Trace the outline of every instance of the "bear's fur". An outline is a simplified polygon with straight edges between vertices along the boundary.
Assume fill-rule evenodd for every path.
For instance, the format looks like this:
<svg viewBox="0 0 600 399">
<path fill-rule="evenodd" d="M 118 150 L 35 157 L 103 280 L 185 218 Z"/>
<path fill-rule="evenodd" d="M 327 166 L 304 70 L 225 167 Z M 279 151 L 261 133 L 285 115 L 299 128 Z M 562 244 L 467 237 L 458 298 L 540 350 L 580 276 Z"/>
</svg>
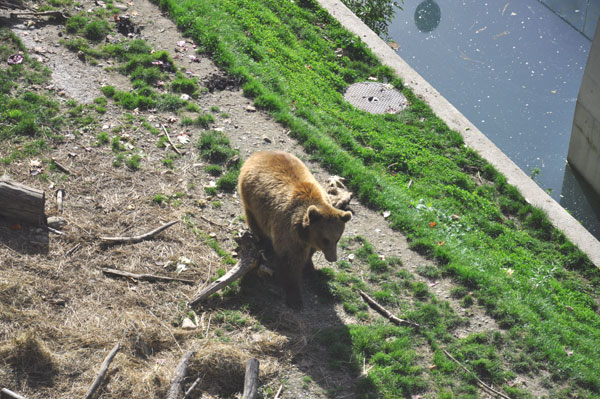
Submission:
<svg viewBox="0 0 600 399">
<path fill-rule="evenodd" d="M 321 250 L 329 262 L 337 260 L 337 244 L 345 228 L 345 223 L 351 219 L 352 213 L 334 208 L 331 204 L 327 194 L 303 163 L 296 157 L 288 153 L 277 151 L 264 151 L 253 154 L 242 166 L 238 182 L 238 190 L 244 209 L 247 223 L 253 233 L 265 244 L 271 244 L 275 254 L 279 272 L 286 296 L 286 303 L 292 308 L 300 308 L 302 303 L 300 286 L 303 268 L 313 268 L 311 257 L 315 251 Z"/>
</svg>

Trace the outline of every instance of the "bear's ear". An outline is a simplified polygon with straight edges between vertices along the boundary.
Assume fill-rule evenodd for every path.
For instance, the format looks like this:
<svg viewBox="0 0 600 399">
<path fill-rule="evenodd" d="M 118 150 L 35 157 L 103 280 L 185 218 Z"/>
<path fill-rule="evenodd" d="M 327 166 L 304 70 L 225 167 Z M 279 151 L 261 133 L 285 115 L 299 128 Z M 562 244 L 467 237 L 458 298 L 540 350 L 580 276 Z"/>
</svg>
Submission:
<svg viewBox="0 0 600 399">
<path fill-rule="evenodd" d="M 349 221 L 352 217 L 352 213 L 348 211 L 342 211 L 339 216 L 341 221 L 342 221 L 345 223 Z"/>
<path fill-rule="evenodd" d="M 310 224 L 315 222 L 322 218 L 322 215 L 318 208 L 314 205 L 310 205 L 312 206 L 309 206 L 303 218 L 303 227 L 307 228 Z"/>
</svg>

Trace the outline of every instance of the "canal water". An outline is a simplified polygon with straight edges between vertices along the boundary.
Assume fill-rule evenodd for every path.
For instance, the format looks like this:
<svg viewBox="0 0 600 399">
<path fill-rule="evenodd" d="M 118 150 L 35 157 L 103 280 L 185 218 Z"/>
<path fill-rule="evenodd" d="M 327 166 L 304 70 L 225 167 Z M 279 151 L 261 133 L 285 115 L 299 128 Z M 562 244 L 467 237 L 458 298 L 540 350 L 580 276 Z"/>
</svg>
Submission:
<svg viewBox="0 0 600 399">
<path fill-rule="evenodd" d="M 388 27 L 389 37 L 400 46 L 396 51 L 405 60 L 473 123 L 526 173 L 585 226 L 596 237 L 600 238 L 600 201 L 566 163 L 570 135 L 577 95 L 592 42 L 537 0 L 428 0 L 422 1 L 406 0 Z"/>
</svg>

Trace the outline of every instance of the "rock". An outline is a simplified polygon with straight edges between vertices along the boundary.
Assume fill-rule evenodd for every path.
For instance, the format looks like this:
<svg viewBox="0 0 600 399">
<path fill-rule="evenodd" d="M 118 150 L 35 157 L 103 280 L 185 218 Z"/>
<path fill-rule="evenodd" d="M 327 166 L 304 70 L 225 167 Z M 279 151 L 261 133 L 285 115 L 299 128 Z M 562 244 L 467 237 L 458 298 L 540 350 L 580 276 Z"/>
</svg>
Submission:
<svg viewBox="0 0 600 399">
<path fill-rule="evenodd" d="M 181 327 L 182 329 L 187 330 L 193 330 L 197 328 L 197 325 L 190 319 L 186 317 L 183 321 Z"/>
<path fill-rule="evenodd" d="M 125 11 L 128 10 L 128 6 L 124 4 L 114 4 L 113 2 L 113 7 L 121 11 Z"/>
<path fill-rule="evenodd" d="M 62 217 L 58 216 L 51 216 L 47 218 L 47 225 L 52 228 L 57 229 L 59 229 L 66 225 L 67 223 L 66 219 Z"/>
<path fill-rule="evenodd" d="M 256 112 L 256 108 L 254 106 L 250 105 L 249 105 L 245 107 L 245 110 L 248 112 Z"/>
</svg>

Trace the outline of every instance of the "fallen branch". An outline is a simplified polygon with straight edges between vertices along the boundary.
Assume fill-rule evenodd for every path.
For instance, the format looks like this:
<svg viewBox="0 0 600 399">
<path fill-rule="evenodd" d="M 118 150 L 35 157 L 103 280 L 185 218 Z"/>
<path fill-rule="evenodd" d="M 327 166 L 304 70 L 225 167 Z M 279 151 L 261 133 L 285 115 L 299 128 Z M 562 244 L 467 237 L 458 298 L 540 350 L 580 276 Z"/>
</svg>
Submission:
<svg viewBox="0 0 600 399">
<path fill-rule="evenodd" d="M 138 274 L 119 270 L 110 268 L 102 268 L 102 272 L 107 275 L 117 276 L 122 277 L 130 278 L 138 280 L 153 282 L 159 281 L 164 282 L 179 282 L 191 285 L 197 284 L 194 280 L 175 278 L 170 277 L 153 275 L 149 274 Z"/>
<path fill-rule="evenodd" d="M 167 139 L 171 146 L 177 154 L 182 155 L 182 154 L 177 147 L 173 144 L 165 126 L 161 124 L 161 126 Z"/>
<path fill-rule="evenodd" d="M 188 302 L 188 307 L 194 307 L 214 293 L 218 291 L 239 279 L 247 273 L 258 266 L 259 262 L 259 254 L 254 245 L 254 242 L 250 234 L 245 234 L 239 239 L 240 251 L 240 259 L 232 269 L 231 269 L 224 275 L 212 283 L 195 296 L 192 300 Z"/>
<path fill-rule="evenodd" d="M 258 391 L 258 383 L 259 365 L 259 361 L 254 358 L 249 358 L 246 364 L 245 378 L 243 394 L 242 399 L 255 399 L 257 395 Z"/>
<path fill-rule="evenodd" d="M 187 372 L 187 365 L 189 361 L 194 354 L 194 351 L 190 350 L 185 353 L 182 357 L 176 369 L 167 397 L 167 399 L 178 399 L 179 395 L 183 393 L 183 382 L 186 376 Z"/>
<path fill-rule="evenodd" d="M 411 321 L 398 318 L 368 295 L 360 289 L 359 294 L 368 305 L 373 309 L 389 320 L 393 323 L 397 325 L 408 326 L 417 328 L 421 328 L 419 324 Z"/>
<path fill-rule="evenodd" d="M 281 384 L 277 392 L 274 397 L 274 399 L 279 399 L 279 395 L 281 394 L 283 388 L 283 384 L 282 386 Z"/>
<path fill-rule="evenodd" d="M 13 399 L 24 399 L 26 398 L 6 388 L 3 388 L 0 392 L 0 398 L 4 398 L 5 397 Z"/>
<path fill-rule="evenodd" d="M 10 13 L 11 18 L 15 17 L 24 16 L 30 16 L 32 15 L 36 17 L 48 16 L 57 18 L 57 20 L 62 21 L 66 21 L 69 17 L 68 13 L 64 11 L 48 11 L 38 12 L 26 10 L 27 11 L 19 11 Z"/>
<path fill-rule="evenodd" d="M 477 382 L 480 387 L 487 390 L 491 393 L 504 399 L 511 399 L 509 396 L 494 389 L 486 384 L 480 379 L 471 371 L 467 368 L 450 354 L 446 349 L 443 349 L 443 351 L 449 358 L 455 362 L 464 370 L 475 378 Z"/>
<path fill-rule="evenodd" d="M 120 348 L 120 344 L 118 342 L 106 357 L 103 362 L 95 380 L 89 389 L 84 399 L 89 399 L 92 397 L 103 381 L 106 375 L 109 366 L 112 361 Z"/>
<path fill-rule="evenodd" d="M 200 382 L 201 380 L 199 376 L 194 382 L 187 390 L 184 395 L 182 399 L 187 399 L 192 392 L 193 392 L 196 387 Z M 201 397 L 201 395 L 197 395 L 200 397 Z"/>
<path fill-rule="evenodd" d="M 100 240 L 106 241 L 108 243 L 136 243 L 147 239 L 152 237 L 166 229 L 174 224 L 175 224 L 179 221 L 171 221 L 156 229 L 144 234 L 138 236 L 130 237 L 100 237 Z"/>
</svg>

